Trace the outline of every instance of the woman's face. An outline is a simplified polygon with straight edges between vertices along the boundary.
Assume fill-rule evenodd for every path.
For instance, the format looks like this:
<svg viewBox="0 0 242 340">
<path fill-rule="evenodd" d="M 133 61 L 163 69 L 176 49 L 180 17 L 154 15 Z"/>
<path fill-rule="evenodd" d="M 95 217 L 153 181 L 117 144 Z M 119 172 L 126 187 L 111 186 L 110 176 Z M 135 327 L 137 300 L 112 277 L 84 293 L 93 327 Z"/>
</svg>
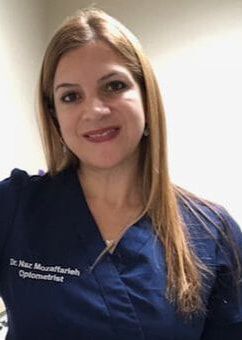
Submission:
<svg viewBox="0 0 242 340">
<path fill-rule="evenodd" d="M 59 61 L 54 80 L 54 97 L 55 107 L 63 139 L 68 147 L 78 158 L 83 166 L 99 169 L 108 169 L 136 162 L 139 150 L 139 144 L 143 134 L 145 122 L 145 117 L 140 88 L 131 73 L 125 65 L 123 59 L 119 56 L 106 44 L 99 41 L 71 51 L 64 55 Z"/>
</svg>

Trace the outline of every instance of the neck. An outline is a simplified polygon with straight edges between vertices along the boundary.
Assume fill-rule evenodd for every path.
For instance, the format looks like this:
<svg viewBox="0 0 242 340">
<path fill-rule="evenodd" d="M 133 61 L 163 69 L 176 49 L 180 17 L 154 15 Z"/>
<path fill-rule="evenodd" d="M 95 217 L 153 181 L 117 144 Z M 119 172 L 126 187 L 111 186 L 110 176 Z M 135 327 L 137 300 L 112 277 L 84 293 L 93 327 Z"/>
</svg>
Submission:
<svg viewBox="0 0 242 340">
<path fill-rule="evenodd" d="M 131 166 L 126 166 L 109 169 L 95 169 L 90 167 L 84 166 L 80 168 L 78 173 L 81 184 L 87 200 L 90 200 L 94 202 L 99 202 L 110 207 L 115 210 L 119 210 L 128 206 L 128 207 L 132 208 L 142 205 L 141 178 L 138 167 L 138 162 L 137 162 Z"/>
</svg>

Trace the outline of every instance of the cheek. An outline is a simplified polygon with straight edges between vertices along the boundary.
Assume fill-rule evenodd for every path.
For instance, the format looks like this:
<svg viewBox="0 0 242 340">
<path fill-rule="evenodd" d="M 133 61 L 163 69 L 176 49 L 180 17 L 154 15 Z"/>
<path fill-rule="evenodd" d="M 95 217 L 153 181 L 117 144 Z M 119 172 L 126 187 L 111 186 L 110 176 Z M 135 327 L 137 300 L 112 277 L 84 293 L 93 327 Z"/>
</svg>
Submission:
<svg viewBox="0 0 242 340">
<path fill-rule="evenodd" d="M 125 111 L 130 112 L 132 115 L 137 121 L 141 121 L 145 120 L 145 114 L 144 110 L 143 99 L 139 90 L 134 90 L 136 91 L 130 91 L 129 93 L 125 94 L 121 101 L 118 104 L 122 106 L 122 105 L 126 106 Z"/>
<path fill-rule="evenodd" d="M 139 143 L 143 135 L 144 130 L 145 126 L 145 118 L 143 110 L 139 110 L 138 112 L 137 110 L 131 115 L 127 116 L 127 136 L 126 136 L 128 143 L 133 144 L 131 145 L 135 144 L 135 145 Z"/>
<path fill-rule="evenodd" d="M 72 133 L 73 133 L 74 122 L 66 117 L 60 116 L 62 117 L 58 117 L 58 120 L 60 128 L 61 133 L 64 138 Z"/>
<path fill-rule="evenodd" d="M 140 91 L 137 90 L 135 94 L 134 93 L 134 98 L 131 99 L 132 109 L 133 112 L 136 120 L 139 127 L 143 128 L 145 124 L 145 119 L 146 121 L 144 107 L 143 103 L 143 99 L 141 95 Z"/>
<path fill-rule="evenodd" d="M 138 101 L 133 107 L 133 116 L 134 124 L 138 127 L 136 128 L 143 131 L 145 125 L 146 117 L 145 119 L 145 114 L 142 102 Z"/>
</svg>

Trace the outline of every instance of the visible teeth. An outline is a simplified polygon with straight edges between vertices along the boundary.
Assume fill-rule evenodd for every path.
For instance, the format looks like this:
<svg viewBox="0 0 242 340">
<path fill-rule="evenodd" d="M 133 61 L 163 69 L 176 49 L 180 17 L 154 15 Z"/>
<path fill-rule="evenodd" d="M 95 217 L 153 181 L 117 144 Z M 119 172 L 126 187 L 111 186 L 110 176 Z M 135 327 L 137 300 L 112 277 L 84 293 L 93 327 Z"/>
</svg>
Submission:
<svg viewBox="0 0 242 340">
<path fill-rule="evenodd" d="M 100 137 L 108 135 L 109 133 L 115 130 L 116 129 L 111 129 L 102 133 L 96 134 L 87 135 L 90 137 Z"/>
</svg>

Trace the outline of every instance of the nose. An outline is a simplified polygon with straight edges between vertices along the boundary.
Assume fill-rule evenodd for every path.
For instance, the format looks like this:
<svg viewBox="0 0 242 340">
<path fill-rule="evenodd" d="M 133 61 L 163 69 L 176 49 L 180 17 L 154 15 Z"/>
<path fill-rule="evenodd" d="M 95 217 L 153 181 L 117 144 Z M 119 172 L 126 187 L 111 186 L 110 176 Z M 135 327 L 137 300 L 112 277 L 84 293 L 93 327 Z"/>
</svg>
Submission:
<svg viewBox="0 0 242 340">
<path fill-rule="evenodd" d="M 82 119 L 85 120 L 101 120 L 107 116 L 110 115 L 111 112 L 110 108 L 105 101 L 100 98 L 96 97 L 87 99 L 88 98 L 86 98 L 83 109 Z"/>
</svg>

